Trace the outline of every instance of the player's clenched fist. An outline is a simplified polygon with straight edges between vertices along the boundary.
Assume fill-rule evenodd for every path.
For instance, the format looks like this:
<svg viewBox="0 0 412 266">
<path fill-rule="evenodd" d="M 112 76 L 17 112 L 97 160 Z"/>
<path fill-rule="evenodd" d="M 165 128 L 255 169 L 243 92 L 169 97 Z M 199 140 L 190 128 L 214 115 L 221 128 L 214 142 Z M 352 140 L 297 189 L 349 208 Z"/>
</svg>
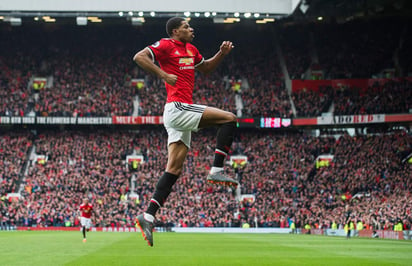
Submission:
<svg viewBox="0 0 412 266">
<path fill-rule="evenodd" d="M 232 42 L 228 41 L 223 41 L 220 47 L 220 52 L 221 50 L 222 54 L 226 55 L 226 54 L 230 53 L 230 52 L 234 47 Z"/>
</svg>

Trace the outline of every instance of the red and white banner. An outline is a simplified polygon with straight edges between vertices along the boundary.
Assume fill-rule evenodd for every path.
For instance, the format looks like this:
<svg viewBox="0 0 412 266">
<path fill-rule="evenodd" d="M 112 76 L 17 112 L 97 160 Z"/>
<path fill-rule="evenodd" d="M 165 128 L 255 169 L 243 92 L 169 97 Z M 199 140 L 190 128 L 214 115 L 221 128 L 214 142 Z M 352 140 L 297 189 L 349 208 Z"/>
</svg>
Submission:
<svg viewBox="0 0 412 266">
<path fill-rule="evenodd" d="M 22 231 L 79 231 L 80 229 L 80 227 L 33 227 L 23 226 L 19 226 L 18 225 L 17 230 Z"/>
<path fill-rule="evenodd" d="M 372 114 L 370 115 L 357 115 L 335 116 L 329 116 L 289 119 L 291 118 L 269 118 L 265 117 L 259 118 L 240 118 L 238 122 L 239 127 L 250 127 L 273 128 L 288 127 L 291 125 L 295 127 L 304 126 L 329 125 L 343 125 L 358 124 L 381 123 L 406 122 L 412 122 L 412 114 Z M 163 124 L 163 116 L 123 116 L 101 117 L 36 117 L 6 116 L 0 116 L 0 124 L 23 125 L 113 125 L 142 125 L 146 124 L 159 125 Z"/>
<path fill-rule="evenodd" d="M 297 118 L 292 120 L 292 126 L 305 126 L 328 125 L 340 125 L 361 124 L 382 123 L 405 122 L 412 122 L 412 114 L 371 114 L 369 115 L 357 115 L 335 116 L 327 116 L 307 118 Z"/>
<path fill-rule="evenodd" d="M 113 116 L 112 119 L 112 124 L 134 125 L 143 124 L 163 124 L 163 117 L 161 116 L 136 116 L 138 117 L 132 116 Z"/>
<path fill-rule="evenodd" d="M 405 240 L 403 231 L 382 230 L 376 230 L 376 236 L 377 238 L 390 239 Z M 367 237 L 371 238 L 374 237 L 374 232 L 371 230 L 360 230 L 362 231 L 358 231 L 359 238 L 360 237 Z"/>
<path fill-rule="evenodd" d="M 317 117 L 317 125 L 326 125 L 355 124 L 376 123 L 384 123 L 385 121 L 385 115 L 383 114 L 373 114 L 371 115 L 355 115 L 333 116 L 325 116 Z"/>
</svg>

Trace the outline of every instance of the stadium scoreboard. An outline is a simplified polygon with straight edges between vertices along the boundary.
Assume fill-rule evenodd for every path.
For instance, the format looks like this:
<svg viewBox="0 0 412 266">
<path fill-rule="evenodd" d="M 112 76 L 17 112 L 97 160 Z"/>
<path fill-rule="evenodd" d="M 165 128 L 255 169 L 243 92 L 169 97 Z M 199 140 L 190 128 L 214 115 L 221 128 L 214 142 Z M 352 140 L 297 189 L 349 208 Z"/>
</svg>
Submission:
<svg viewBox="0 0 412 266">
<path fill-rule="evenodd" d="M 241 128 L 249 127 L 250 128 L 283 128 L 290 127 L 291 125 L 291 120 L 290 118 L 268 117 L 256 117 L 254 118 L 238 118 L 237 121 L 237 126 Z"/>
</svg>

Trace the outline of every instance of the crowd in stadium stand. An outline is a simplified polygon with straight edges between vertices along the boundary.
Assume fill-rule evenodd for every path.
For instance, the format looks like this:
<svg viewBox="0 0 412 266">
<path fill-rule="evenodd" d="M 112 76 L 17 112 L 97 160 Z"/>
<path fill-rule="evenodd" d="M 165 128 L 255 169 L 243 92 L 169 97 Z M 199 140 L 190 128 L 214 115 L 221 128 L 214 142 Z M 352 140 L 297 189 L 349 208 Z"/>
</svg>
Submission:
<svg viewBox="0 0 412 266">
<path fill-rule="evenodd" d="M 138 90 L 137 94 L 139 101 L 139 115 L 146 116 L 158 116 L 163 114 L 163 110 L 166 99 L 166 91 L 165 86 L 163 81 L 152 76 L 148 76 L 146 80 L 146 85 L 142 88 Z"/>
<path fill-rule="evenodd" d="M 291 104 L 288 95 L 284 86 L 279 80 L 269 79 L 264 80 L 261 76 L 255 75 L 257 76 L 252 76 L 248 79 L 251 86 L 249 90 L 242 92 L 242 98 L 244 107 L 243 112 L 243 116 L 248 117 L 254 116 L 275 117 L 291 117 L 292 113 Z"/>
<path fill-rule="evenodd" d="M 4 195 L 9 192 L 17 192 L 16 186 L 20 180 L 22 167 L 27 160 L 27 154 L 28 150 L 31 145 L 31 141 L 28 133 L 17 133 L 11 134 L 6 132 L 2 132 L 0 140 L 0 195 Z"/>
<path fill-rule="evenodd" d="M 405 25 L 404 22 L 386 20 L 356 21 L 341 24 L 333 23 L 321 23 L 312 28 L 314 36 L 316 47 L 319 57 L 320 68 L 325 70 L 325 77 L 329 79 L 350 78 L 371 78 L 375 75 L 379 74 L 383 69 L 390 68 L 394 68 L 393 56 L 396 49 L 399 45 L 400 37 L 400 32 Z"/>
<path fill-rule="evenodd" d="M 360 220 L 372 229 L 390 229 L 399 219 L 408 228 L 412 220 L 412 205 L 409 199 L 412 184 L 410 178 L 411 165 L 401 161 L 407 152 L 411 152 L 412 136 L 403 132 L 397 132 L 389 134 L 351 137 L 346 134 L 337 139 L 333 137 L 312 137 L 300 133 L 284 134 L 265 132 L 242 132 L 237 135 L 232 152 L 247 155 L 249 162 L 244 168 L 237 169 L 242 194 L 254 194 L 257 199 L 253 202 L 246 200 L 239 203 L 234 190 L 207 184 L 205 179 L 213 157 L 214 135 L 211 129 L 194 135 L 192 146 L 183 173 L 168 200 L 157 216 L 157 226 L 238 227 L 247 222 L 252 226 L 267 227 L 288 227 L 292 219 L 300 228 L 309 223 L 313 228 L 330 228 L 333 221 L 342 227 L 347 219 Z M 2 208 L 8 210 L 8 223 L 26 226 L 38 226 L 65 225 L 68 221 L 72 227 L 78 225 L 77 209 L 83 197 L 89 197 L 95 208 L 96 217 L 94 221 L 97 226 L 133 226 L 135 215 L 145 209 L 158 178 L 164 170 L 166 159 L 166 138 L 163 130 L 143 129 L 136 133 L 122 132 L 114 133 L 48 132 L 39 134 L 34 142 L 37 153 L 47 155 L 47 163 L 31 165 L 24 182 L 23 198 L 19 201 L 8 201 L 3 198 Z M 132 172 L 124 162 L 126 156 L 134 151 L 141 153 L 145 159 L 136 172 Z M 322 154 L 331 154 L 335 156 L 330 167 L 315 168 L 315 159 Z M 136 192 L 139 196 L 139 200 L 129 199 L 131 175 L 136 175 Z M 30 144 L 20 137 L 20 150 Z M 227 166 L 228 173 L 234 175 L 234 170 Z"/>
<path fill-rule="evenodd" d="M 323 112 L 328 112 L 334 99 L 333 94 L 334 96 L 334 89 L 329 86 L 321 86 L 317 92 L 310 90 L 301 90 L 297 92 L 292 92 L 292 97 L 296 110 L 297 116 L 307 116 L 311 117 L 320 115 Z"/>
<path fill-rule="evenodd" d="M 54 80 L 53 87 L 40 90 L 38 99 L 35 103 L 34 112 L 39 116 L 101 116 L 124 115 L 132 115 L 133 109 L 133 97 L 136 93 L 136 88 L 125 87 L 125 72 L 123 66 L 128 65 L 125 59 L 120 57 L 111 58 L 98 56 L 86 59 L 83 57 L 75 59 L 70 55 L 71 60 L 67 60 L 63 64 L 57 63 L 62 58 L 57 58 L 57 60 L 50 65 L 54 70 L 53 76 Z"/>
<path fill-rule="evenodd" d="M 48 160 L 44 163 L 36 163 L 31 166 L 25 179 L 23 195 L 24 199 L 19 208 L 14 208 L 14 221 L 27 225 L 35 224 L 52 225 L 64 225 L 67 221 L 74 225 L 78 224 L 77 210 L 84 197 L 91 197 L 95 208 L 96 218 L 95 222 L 102 226 L 109 224 L 115 220 L 120 223 L 122 222 L 130 224 L 130 219 L 135 213 L 124 213 L 126 205 L 120 204 L 119 199 L 129 191 L 130 176 L 124 164 L 125 155 L 132 150 L 134 140 L 131 135 L 118 133 L 94 134 L 80 133 L 74 134 L 67 132 L 56 134 L 48 132 L 39 135 L 34 143 L 36 147 L 36 153 L 47 156 Z"/>
<path fill-rule="evenodd" d="M 24 56 L 17 56 L 5 55 L 1 54 L 0 59 L 0 116 L 22 116 L 26 115 L 28 111 L 30 90 L 29 90 L 27 85 L 31 75 L 30 71 L 26 68 L 31 65 Z M 4 51 L 8 49 L 6 49 L 0 45 L 0 49 Z"/>
<path fill-rule="evenodd" d="M 408 80 L 402 80 L 400 81 L 390 81 L 382 85 L 377 83 L 370 87 L 365 91 L 356 89 L 336 90 L 336 95 L 334 98 L 335 109 L 334 114 L 339 115 L 362 114 L 375 114 L 384 113 L 388 114 L 393 113 L 409 113 L 412 109 L 412 103 L 410 100 L 412 97 L 412 82 Z"/>
<path fill-rule="evenodd" d="M 402 79 L 398 80 L 391 80 L 381 84 L 378 82 L 365 89 L 340 87 L 342 88 L 333 88 L 329 86 L 320 87 L 319 91 L 305 90 L 300 90 L 291 94 L 295 105 L 298 117 L 317 116 L 324 112 L 332 111 L 336 115 L 371 114 L 382 114 L 409 113 L 412 108 L 411 102 L 412 94 L 411 90 L 412 82 L 407 79 Z M 333 109 L 331 109 L 333 103 Z"/>
<path fill-rule="evenodd" d="M 341 132 L 342 137 L 315 137 L 296 132 L 280 133 L 265 131 L 239 131 L 233 146 L 233 154 L 245 154 L 249 161 L 247 165 L 236 169 L 226 168 L 229 174 L 238 173 L 241 194 L 253 194 L 256 201 L 237 201 L 236 190 L 208 185 L 205 181 L 213 156 L 215 139 L 211 129 L 195 134 L 184 170 L 170 197 L 157 216 L 156 226 L 239 227 L 246 223 L 263 227 L 288 227 L 292 219 L 298 227 L 329 228 L 334 221 L 342 227 L 347 220 L 361 221 L 372 229 L 390 229 L 400 219 L 406 228 L 411 228 L 412 216 L 410 165 L 401 161 L 411 151 L 412 137 L 402 131 L 385 134 L 349 136 Z M 134 226 L 135 215 L 145 210 L 159 176 L 163 173 L 166 162 L 166 134 L 163 129 L 143 128 L 136 132 L 112 132 L 51 131 L 32 133 L 0 132 L 0 225 L 43 226 L 77 226 L 79 222 L 77 210 L 82 198 L 88 197 L 95 208 L 95 226 Z M 137 98 L 139 102 L 138 115 L 161 115 L 166 96 L 163 81 L 139 70 L 131 60 L 134 53 L 165 35 L 162 25 L 162 32 L 131 28 L 96 29 L 95 33 L 72 27 L 51 30 L 35 29 L 12 29 L 0 43 L 0 116 L 7 116 L 94 116 L 131 115 L 134 109 L 133 102 Z M 410 30 L 395 21 L 386 25 L 356 22 L 341 24 L 310 25 L 304 28 L 295 27 L 281 31 L 280 43 L 291 78 L 299 78 L 310 65 L 308 50 L 313 49 L 319 56 L 319 66 L 328 78 L 369 78 L 385 68 L 395 67 L 392 57 L 400 44 L 399 59 L 405 75 L 411 71 Z M 253 38 L 236 30 L 228 31 L 209 28 L 199 40 L 202 53 L 207 59 L 216 52 L 219 45 L 207 32 L 211 30 L 216 38 L 234 40 L 236 47 L 219 69 L 209 76 L 197 75 L 194 102 L 214 106 L 236 113 L 235 95 L 240 95 L 243 101 L 243 116 L 292 117 L 291 100 L 287 92 L 270 35 L 257 31 Z M 411 81 L 399 80 L 372 86 L 366 91 L 354 88 L 334 89 L 323 87 L 318 92 L 303 90 L 291 95 L 298 116 L 317 116 L 334 106 L 334 114 L 408 113 L 411 109 Z M 52 77 L 54 86 L 35 92 L 28 85 L 31 76 Z M 37 153 L 48 157 L 45 163 L 30 162 L 27 173 L 23 172 L 29 149 L 34 145 Z M 126 154 L 141 153 L 146 161 L 133 172 L 125 163 Z M 324 153 L 335 155 L 331 165 L 323 168 L 314 167 L 317 156 Z M 6 193 L 17 192 L 20 183 L 23 187 L 20 200 L 6 198 Z M 145 78 L 145 86 L 139 89 L 130 85 L 132 78 Z M 233 91 L 229 81 L 241 79 L 242 91 Z M 235 43 L 248 44 L 252 38 L 260 49 L 251 49 Z M 131 191 L 131 176 L 136 176 L 136 190 Z M 138 195 L 138 199 L 130 199 L 132 191 Z M 306 30 L 313 32 L 313 44 L 309 34 Z"/>
<path fill-rule="evenodd" d="M 0 84 L 1 88 L 0 111 L 2 115 L 13 116 L 33 115 L 42 116 L 98 116 L 131 115 L 133 111 L 133 101 L 137 89 L 130 86 L 130 77 L 133 73 L 133 65 L 132 58 L 136 42 L 130 42 L 131 29 L 119 29 L 97 30 L 93 33 L 73 27 L 63 27 L 52 31 L 45 30 L 41 28 L 31 28 L 27 30 L 13 30 L 8 33 L 9 38 L 1 43 L 0 66 Z M 35 92 L 29 84 L 29 80 L 34 77 L 48 78 L 48 84 Z M 79 45 L 78 41 L 82 41 L 82 45 Z"/>
</svg>

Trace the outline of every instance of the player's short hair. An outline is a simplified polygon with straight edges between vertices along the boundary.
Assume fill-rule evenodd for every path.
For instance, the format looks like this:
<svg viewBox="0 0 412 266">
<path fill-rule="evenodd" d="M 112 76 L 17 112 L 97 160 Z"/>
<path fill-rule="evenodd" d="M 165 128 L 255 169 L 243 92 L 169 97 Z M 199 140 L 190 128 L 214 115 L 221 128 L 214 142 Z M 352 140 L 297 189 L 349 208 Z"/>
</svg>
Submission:
<svg viewBox="0 0 412 266">
<path fill-rule="evenodd" d="M 169 19 L 166 24 L 166 31 L 170 38 L 171 36 L 172 38 L 173 30 L 179 28 L 181 25 L 182 21 L 185 21 L 185 19 L 181 17 L 173 17 Z"/>
</svg>

